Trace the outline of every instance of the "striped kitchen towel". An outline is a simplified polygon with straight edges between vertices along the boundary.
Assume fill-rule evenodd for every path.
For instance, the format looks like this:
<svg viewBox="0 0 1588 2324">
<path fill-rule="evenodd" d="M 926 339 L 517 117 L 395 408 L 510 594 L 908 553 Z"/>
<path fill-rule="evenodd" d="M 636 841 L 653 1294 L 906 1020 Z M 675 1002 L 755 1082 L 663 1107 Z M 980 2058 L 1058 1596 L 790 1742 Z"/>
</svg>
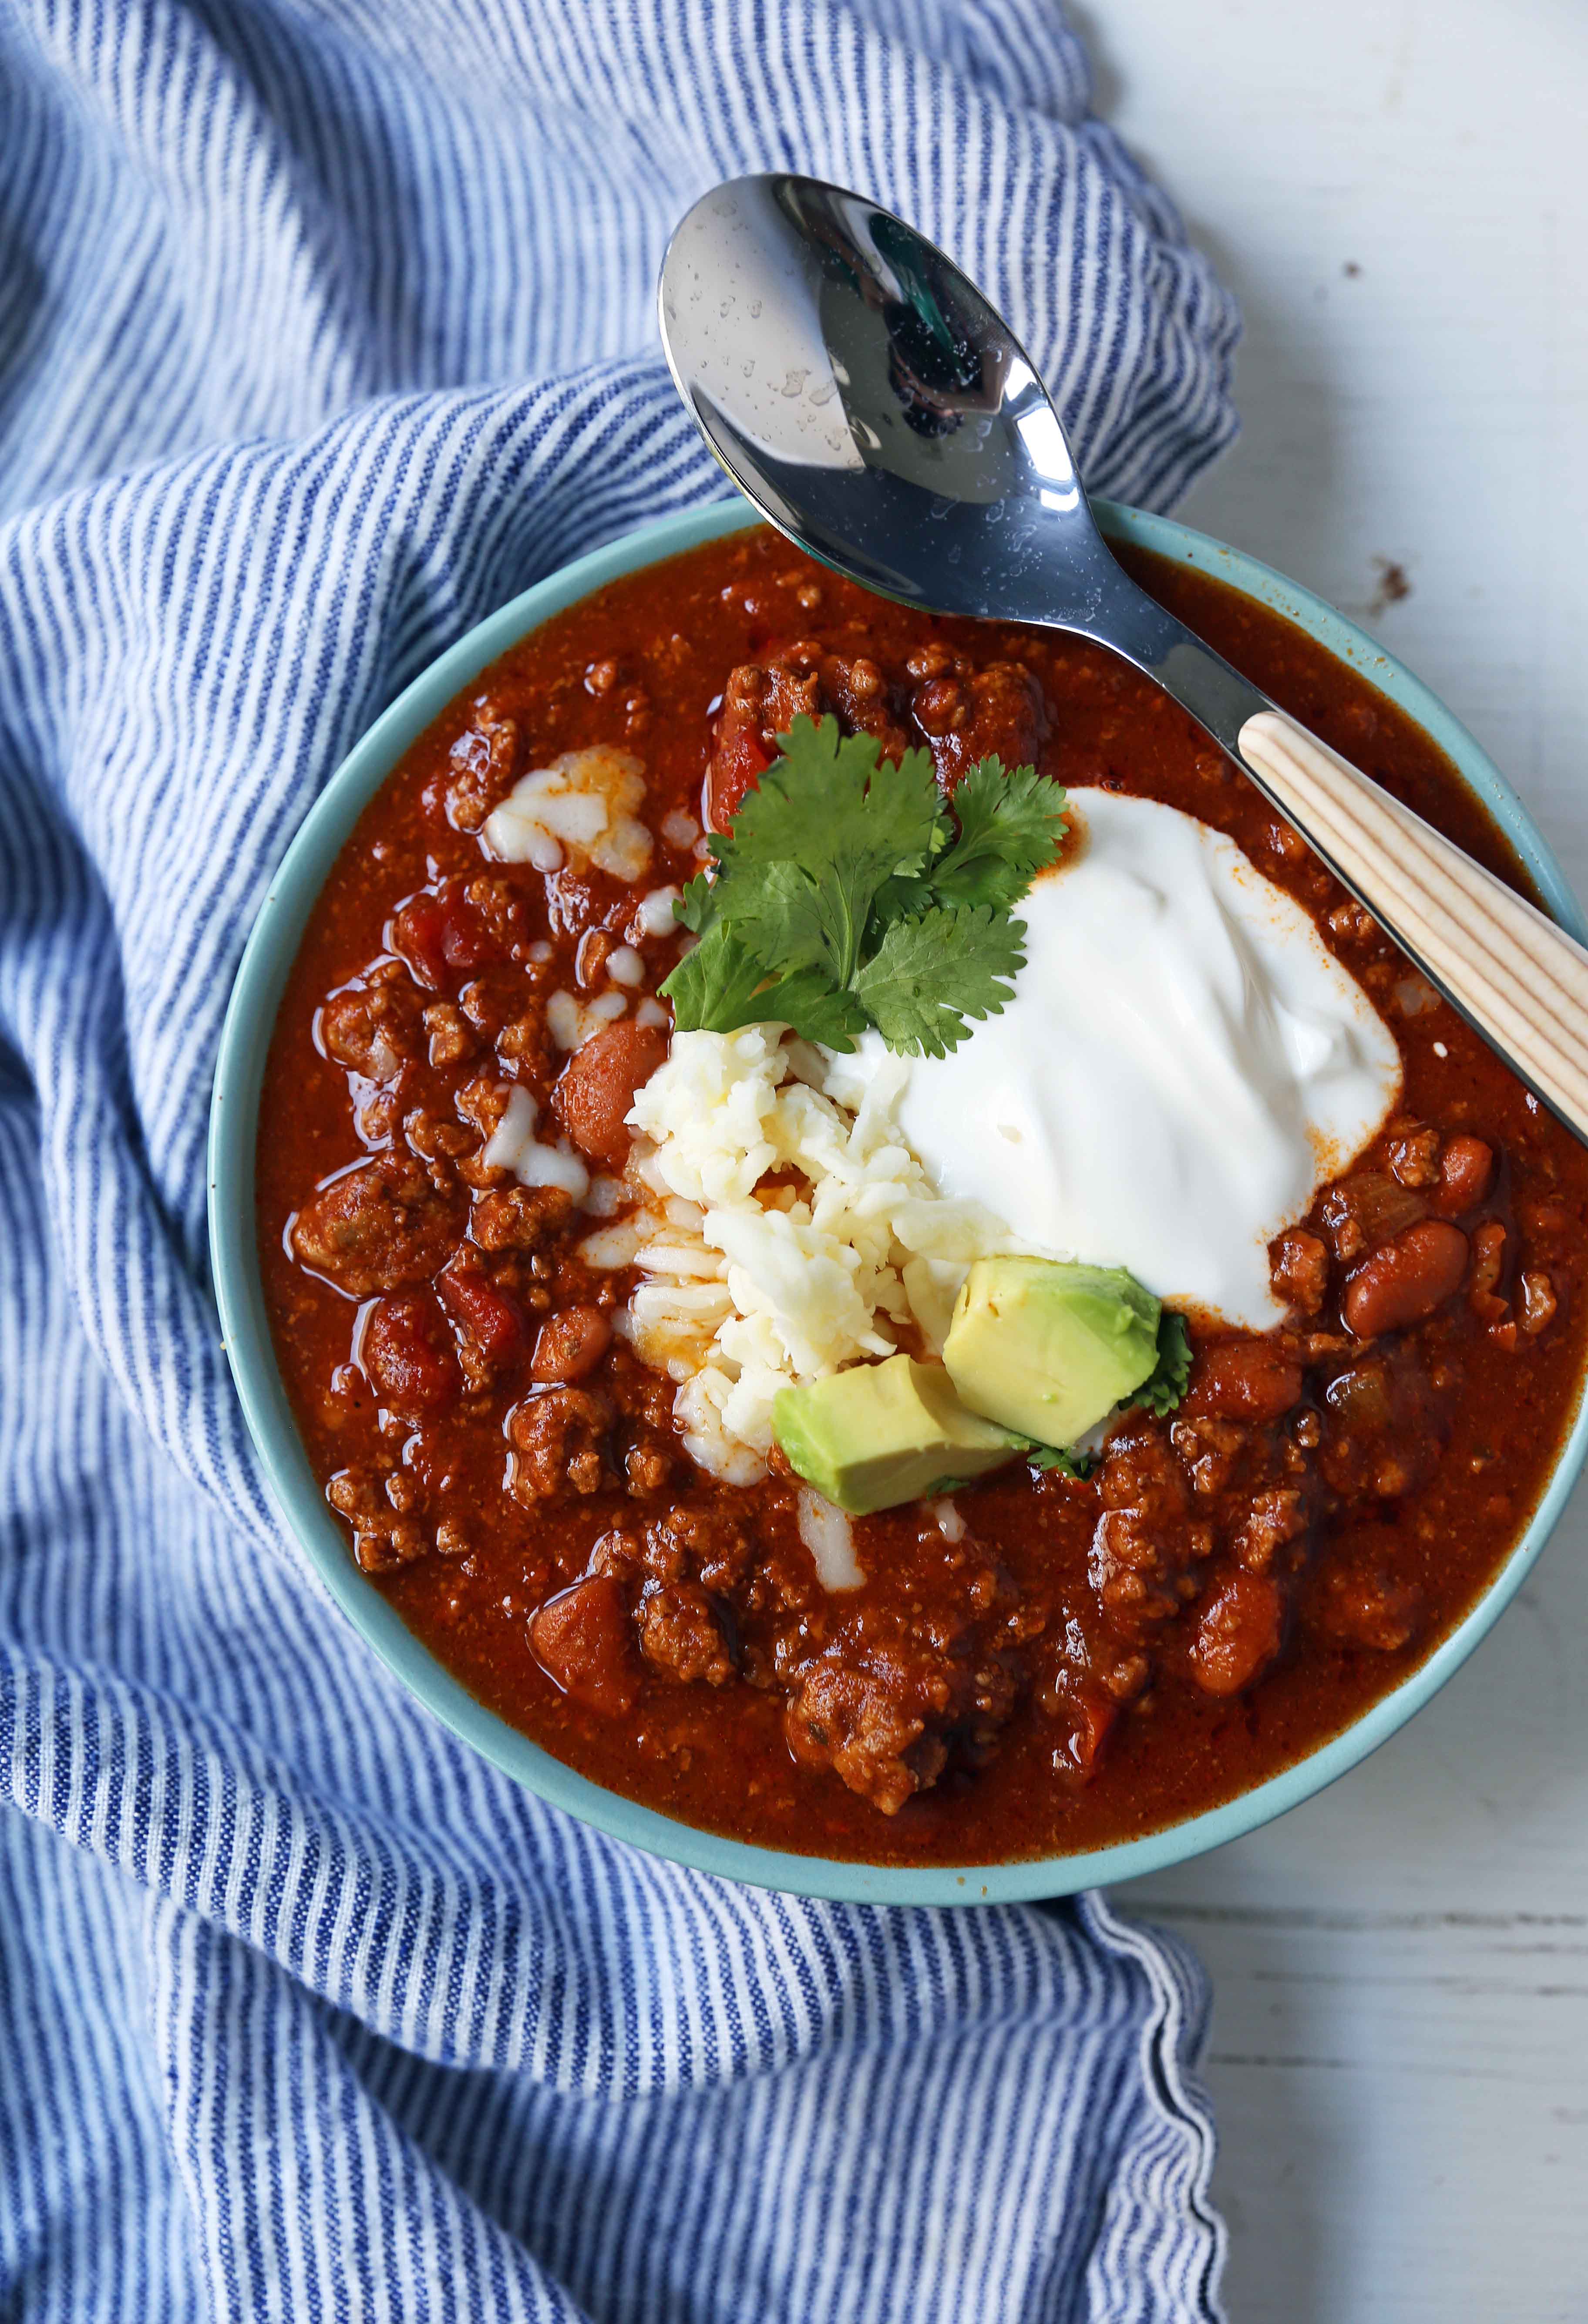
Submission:
<svg viewBox="0 0 1588 2324">
<path fill-rule="evenodd" d="M 328 1605 L 272 1518 L 219 1348 L 203 1222 L 206 1101 L 229 981 L 272 868 L 328 773 L 383 706 L 439 649 L 508 595 L 622 528 L 722 490 L 657 361 L 651 283 L 670 223 L 717 178 L 786 163 L 867 189 L 948 244 L 1011 313 L 1058 393 L 1095 486 L 1163 506 L 1228 438 L 1233 310 L 1161 197 L 1087 110 L 1083 57 L 1052 0 L 8 0 L 0 9 L 0 2315 L 32 2319 L 1203 2319 L 1215 2314 L 1223 2233 L 1207 2197 L 1212 2128 L 1190 2076 L 1205 1998 L 1194 1965 L 1103 1904 L 954 1913 L 846 1908 L 750 1892 L 637 1855 L 552 1812 L 474 1758 L 397 1688 Z"/>
</svg>

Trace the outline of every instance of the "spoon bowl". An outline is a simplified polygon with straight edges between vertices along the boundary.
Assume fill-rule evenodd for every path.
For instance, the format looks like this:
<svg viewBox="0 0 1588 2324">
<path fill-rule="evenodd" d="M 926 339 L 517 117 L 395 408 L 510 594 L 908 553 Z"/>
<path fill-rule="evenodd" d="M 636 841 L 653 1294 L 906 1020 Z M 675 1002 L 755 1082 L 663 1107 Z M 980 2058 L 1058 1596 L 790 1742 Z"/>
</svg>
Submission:
<svg viewBox="0 0 1588 2324">
<path fill-rule="evenodd" d="M 766 175 L 720 188 L 690 210 L 676 232 L 662 275 L 663 330 L 675 379 L 708 443 L 734 479 L 803 549 L 886 595 L 942 613 L 1053 622 L 1055 570 L 1075 589 L 1076 616 L 1088 613 L 1085 576 L 1120 572 L 1099 536 L 1056 414 L 1033 364 L 995 310 L 943 253 L 864 198 L 808 179 Z"/>
<path fill-rule="evenodd" d="M 778 173 L 738 179 L 703 197 L 679 225 L 659 283 L 662 337 L 678 388 L 715 455 L 762 512 L 803 549 L 867 587 L 932 612 L 1033 623 L 1074 632 L 1119 652 L 1168 692 L 1229 754 L 1420 970 L 1575 1134 L 1588 1139 L 1588 952 L 1270 701 L 1123 573 L 1099 533 L 1053 400 L 1008 323 L 946 254 L 866 197 L 811 179 Z"/>
</svg>

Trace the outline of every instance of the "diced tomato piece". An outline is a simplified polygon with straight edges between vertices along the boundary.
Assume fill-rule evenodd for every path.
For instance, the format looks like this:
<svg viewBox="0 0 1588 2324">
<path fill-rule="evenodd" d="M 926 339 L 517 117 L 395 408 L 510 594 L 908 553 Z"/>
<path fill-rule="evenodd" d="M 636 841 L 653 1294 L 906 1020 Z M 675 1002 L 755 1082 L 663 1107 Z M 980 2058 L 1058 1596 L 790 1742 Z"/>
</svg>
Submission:
<svg viewBox="0 0 1588 2324">
<path fill-rule="evenodd" d="M 1064 1691 L 1072 1725 L 1064 1751 L 1054 1754 L 1054 1767 L 1061 1781 L 1077 1788 L 1090 1782 L 1096 1772 L 1097 1762 L 1119 1718 L 1119 1705 L 1098 1687 L 1074 1682 Z"/>
<path fill-rule="evenodd" d="M 449 1313 L 485 1357 L 494 1363 L 507 1362 L 522 1353 L 527 1341 L 524 1314 L 515 1297 L 477 1268 L 449 1268 L 438 1277 L 438 1286 Z"/>
<path fill-rule="evenodd" d="M 712 761 L 707 781 L 707 806 L 711 828 L 724 831 L 750 789 L 756 787 L 771 762 L 758 733 L 743 726 L 722 736 Z"/>
<path fill-rule="evenodd" d="M 438 891 L 422 890 L 407 900 L 395 916 L 391 942 L 421 982 L 434 990 L 450 990 L 496 958 L 498 948 L 480 917 L 456 885 Z"/>
<path fill-rule="evenodd" d="M 461 1385 L 457 1356 L 434 1299 L 425 1291 L 379 1299 L 369 1314 L 359 1351 L 362 1364 L 383 1404 L 409 1419 L 443 1407 L 454 1400 Z"/>
<path fill-rule="evenodd" d="M 530 1640 L 534 1655 L 559 1688 L 573 1700 L 606 1717 L 630 1711 L 638 1699 L 641 1674 L 623 1588 L 612 1575 L 588 1577 L 545 1603 L 530 1621 Z"/>
</svg>

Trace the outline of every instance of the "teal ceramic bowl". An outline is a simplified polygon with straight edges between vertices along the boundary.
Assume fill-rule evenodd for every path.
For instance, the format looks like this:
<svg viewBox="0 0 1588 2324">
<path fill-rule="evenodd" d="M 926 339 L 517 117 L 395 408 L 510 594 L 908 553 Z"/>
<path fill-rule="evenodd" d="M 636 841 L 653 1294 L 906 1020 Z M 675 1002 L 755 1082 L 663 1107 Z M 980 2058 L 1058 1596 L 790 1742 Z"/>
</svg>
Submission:
<svg viewBox="0 0 1588 2324">
<path fill-rule="evenodd" d="M 1580 1411 L 1538 1509 L 1508 1563 L 1463 1622 L 1402 1684 L 1318 1751 L 1226 1804 L 1140 1839 L 1085 1854 L 965 1868 L 902 1868 L 781 1853 L 706 1832 L 636 1804 L 572 1771 L 483 1706 L 443 1667 L 355 1567 L 303 1453 L 273 1355 L 254 1250 L 254 1143 L 261 1083 L 274 1017 L 294 954 L 320 889 L 359 814 L 412 742 L 484 667 L 552 615 L 614 578 L 756 521 L 745 503 L 714 504 L 639 530 L 537 585 L 475 628 L 408 687 L 346 758 L 304 822 L 272 882 L 244 955 L 223 1033 L 211 1116 L 209 1212 L 215 1278 L 225 1339 L 242 1404 L 283 1524 L 368 1646 L 429 1711 L 485 1759 L 553 1804 L 623 1840 L 707 1872 L 800 1895 L 877 1903 L 946 1904 L 1038 1899 L 1152 1872 L 1233 1840 L 1287 1812 L 1352 1768 L 1407 1721 L 1463 1664 L 1519 1588 L 1554 1527 L 1588 1452 L 1588 1412 Z M 1206 570 L 1289 618 L 1400 706 L 1442 747 L 1510 838 L 1553 911 L 1576 935 L 1588 933 L 1560 870 L 1523 807 L 1473 738 L 1418 681 L 1320 600 L 1245 556 L 1166 519 L 1101 503 L 1097 513 L 1108 536 Z"/>
</svg>

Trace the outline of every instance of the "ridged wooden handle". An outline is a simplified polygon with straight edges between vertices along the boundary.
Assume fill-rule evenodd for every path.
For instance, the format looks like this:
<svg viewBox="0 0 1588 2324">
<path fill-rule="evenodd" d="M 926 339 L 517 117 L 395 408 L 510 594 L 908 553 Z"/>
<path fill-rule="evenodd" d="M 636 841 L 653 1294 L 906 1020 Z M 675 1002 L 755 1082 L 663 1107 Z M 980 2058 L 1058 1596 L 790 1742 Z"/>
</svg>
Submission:
<svg viewBox="0 0 1588 2324">
<path fill-rule="evenodd" d="M 1583 1139 L 1588 1140 L 1588 951 L 1303 727 L 1275 710 L 1248 718 L 1239 733 L 1240 755 L 1360 897 L 1496 1047 Z"/>
</svg>

